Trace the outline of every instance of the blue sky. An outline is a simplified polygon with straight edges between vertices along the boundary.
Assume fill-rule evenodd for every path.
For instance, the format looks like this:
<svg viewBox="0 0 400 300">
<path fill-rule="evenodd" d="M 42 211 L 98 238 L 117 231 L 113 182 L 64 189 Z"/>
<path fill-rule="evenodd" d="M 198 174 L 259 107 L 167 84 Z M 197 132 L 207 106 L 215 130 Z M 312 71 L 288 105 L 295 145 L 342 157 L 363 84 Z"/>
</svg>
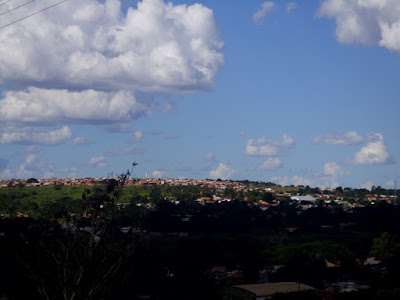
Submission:
<svg viewBox="0 0 400 300">
<path fill-rule="evenodd" d="M 0 22 L 0 104 L 1 142 L 0 178 L 101 177 L 124 171 L 134 161 L 139 162 L 134 176 L 166 177 L 240 179 L 275 182 L 283 185 L 298 184 L 325 187 L 346 186 L 357 188 L 378 185 L 391 188 L 395 179 L 399 182 L 400 138 L 400 3 L 396 1 L 227 1 L 180 1 L 164 2 L 160 0 L 130 1 L 67 1 L 32 17 L 8 26 L 12 22 L 60 1 L 49 0 L 25 5 L 3 15 Z M 0 6 L 0 14 L 22 4 L 23 0 L 15 0 Z"/>
</svg>

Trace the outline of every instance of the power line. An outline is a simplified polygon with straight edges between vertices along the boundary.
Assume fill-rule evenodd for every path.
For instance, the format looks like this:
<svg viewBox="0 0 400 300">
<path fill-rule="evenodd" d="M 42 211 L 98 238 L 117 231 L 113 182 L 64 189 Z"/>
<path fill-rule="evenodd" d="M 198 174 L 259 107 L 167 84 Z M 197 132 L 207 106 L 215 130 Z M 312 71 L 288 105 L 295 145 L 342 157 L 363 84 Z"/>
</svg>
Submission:
<svg viewBox="0 0 400 300">
<path fill-rule="evenodd" d="M 28 4 L 35 1 L 36 0 L 31 0 L 23 4 L 13 8 L 7 11 L 0 14 L 0 16 L 15 10 Z"/>
<path fill-rule="evenodd" d="M 0 26 L 0 30 L 5 28 L 18 22 L 33 16 L 48 9 L 49 9 L 62 3 L 67 1 L 69 0 L 64 0 L 45 8 L 36 12 L 19 19 L 8 24 L 1 27 Z"/>
<path fill-rule="evenodd" d="M 14 0 L 9 0 L 5 2 L 0 4 L 0 6 L 1 6 L 10 2 Z"/>
</svg>

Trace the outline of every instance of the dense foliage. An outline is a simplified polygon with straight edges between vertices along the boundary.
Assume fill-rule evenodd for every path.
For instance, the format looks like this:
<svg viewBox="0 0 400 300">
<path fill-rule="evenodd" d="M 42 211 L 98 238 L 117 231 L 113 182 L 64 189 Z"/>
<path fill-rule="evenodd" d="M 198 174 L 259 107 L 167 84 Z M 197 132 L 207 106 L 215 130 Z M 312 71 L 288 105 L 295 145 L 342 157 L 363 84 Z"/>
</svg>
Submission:
<svg viewBox="0 0 400 300">
<path fill-rule="evenodd" d="M 206 186 L 173 186 L 167 185 L 123 186 L 117 181 L 108 180 L 94 187 L 50 186 L 4 188 L 0 190 L 0 211 L 4 217 L 0 221 L 0 254 L 2 269 L 0 292 L 14 299 L 36 298 L 93 299 L 133 299 L 148 295 L 157 299 L 219 299 L 223 289 L 236 284 L 259 282 L 261 274 L 266 274 L 269 282 L 290 281 L 303 282 L 323 291 L 327 282 L 339 282 L 347 278 L 365 283 L 370 287 L 366 297 L 373 295 L 377 300 L 383 291 L 394 291 L 398 286 L 397 280 L 400 276 L 399 207 L 382 202 L 372 205 L 358 206 L 345 210 L 342 204 L 334 202 L 312 206 L 292 201 L 282 193 L 293 189 L 297 192 L 309 192 L 308 187 L 276 188 L 276 192 L 265 191 L 266 185 L 241 191 L 228 187 L 222 190 Z M 371 255 L 385 257 L 378 269 L 362 263 Z M 350 195 L 347 188 L 333 191 L 341 196 Z M 222 201 L 197 202 L 198 198 L 213 199 L 215 195 Z M 210 272 L 216 265 L 226 270 L 223 274 Z M 291 295 L 276 295 L 275 299 L 289 299 Z M 360 189 L 350 197 L 363 197 Z M 281 266 L 276 271 L 272 266 Z M 341 299 L 338 293 L 334 299 Z M 328 263 L 335 267 L 327 267 Z"/>
</svg>

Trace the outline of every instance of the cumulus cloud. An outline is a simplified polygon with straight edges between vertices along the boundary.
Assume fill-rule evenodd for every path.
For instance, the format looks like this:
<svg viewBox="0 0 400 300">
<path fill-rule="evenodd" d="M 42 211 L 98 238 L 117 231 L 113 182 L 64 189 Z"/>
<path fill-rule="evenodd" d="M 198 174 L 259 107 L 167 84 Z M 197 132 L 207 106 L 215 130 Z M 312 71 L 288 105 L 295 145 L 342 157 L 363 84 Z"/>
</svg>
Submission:
<svg viewBox="0 0 400 300">
<path fill-rule="evenodd" d="M 8 91 L 4 93 L 4 98 L 0 102 L 0 117 L 1 121 L 43 124 L 76 123 L 90 123 L 95 124 L 99 122 L 121 122 L 134 120 L 142 116 L 151 114 L 151 107 L 137 101 L 132 92 L 126 91 L 121 91 L 108 93 L 92 90 L 86 90 L 78 92 L 72 92 L 65 89 L 61 90 L 55 89 L 46 89 L 30 87 L 23 91 Z"/>
<path fill-rule="evenodd" d="M 317 12 L 317 16 L 332 18 L 336 20 L 336 38 L 341 43 L 354 44 L 352 43 L 365 44 L 377 44 L 390 50 L 400 53 L 400 1 L 394 0 L 361 0 L 357 1 L 337 0 L 325 0 Z"/>
<path fill-rule="evenodd" d="M 364 144 L 360 151 L 356 153 L 354 157 L 350 162 L 354 164 L 362 165 L 385 164 L 390 162 L 391 158 L 389 154 L 386 149 L 383 135 L 379 133 L 370 133 L 364 136 L 359 135 L 356 131 L 350 131 L 343 135 L 340 135 L 336 133 L 330 133 L 322 136 L 318 136 L 313 139 L 313 144 L 323 143 L 327 145 L 353 145 Z"/>
<path fill-rule="evenodd" d="M 156 170 L 152 173 L 152 177 L 157 178 L 163 178 L 165 177 L 167 173 L 166 171 Z"/>
<path fill-rule="evenodd" d="M 138 3 L 136 8 L 129 7 L 125 15 L 121 10 L 121 3 L 116 0 L 108 0 L 104 3 L 93 1 L 69 1 L 26 20 L 3 29 L 0 35 L 0 80 L 6 88 L 33 86 L 45 87 L 50 86 L 59 86 L 83 90 L 95 87 L 111 90 L 131 89 L 155 92 L 184 92 L 204 90 L 212 88 L 212 79 L 224 64 L 222 52 L 223 44 L 214 19 L 213 11 L 200 4 L 188 5 L 175 5 L 158 0 L 144 0 Z M 21 15 L 26 15 L 44 5 L 36 2 L 18 10 Z M 3 10 L 11 9 L 17 4 L 10 2 L 4 4 Z M 12 21 L 13 16 L 2 16 L 2 24 Z"/>
<path fill-rule="evenodd" d="M 308 186 L 306 185 L 311 186 L 312 184 L 312 180 L 301 177 L 296 175 L 297 176 L 290 177 L 292 178 L 288 177 L 275 176 L 270 178 L 270 181 L 278 184 L 282 186 L 294 185 L 297 186 L 299 185 Z"/>
<path fill-rule="evenodd" d="M 386 145 L 385 144 L 383 135 L 379 133 L 372 133 L 368 135 L 368 141 L 366 145 L 360 149 L 360 151 L 356 153 L 352 161 L 354 164 L 363 165 L 385 164 L 390 162 L 391 157 L 390 156 L 386 149 Z"/>
<path fill-rule="evenodd" d="M 256 12 L 253 15 L 253 22 L 258 25 L 262 24 L 266 16 L 272 11 L 275 6 L 275 3 L 271 1 L 267 1 L 261 4 L 261 8 Z"/>
<path fill-rule="evenodd" d="M 44 160 L 44 159 L 33 153 L 29 153 L 25 158 L 18 168 L 14 171 L 10 169 L 6 169 L 0 174 L 0 178 L 8 179 L 13 178 L 26 179 L 31 177 L 44 178 L 48 178 L 54 176 L 53 168 L 54 169 L 53 165 Z"/>
<path fill-rule="evenodd" d="M 213 78 L 224 65 L 223 44 L 212 10 L 200 4 L 188 5 L 175 5 L 158 0 L 143 0 L 133 7 L 121 10 L 121 4 L 119 0 L 68 1 L 25 20 L 4 28 L 0 31 L 0 83 L 2 90 L 0 97 L 0 125 L 3 129 L 0 135 L 0 143 L 55 145 L 73 137 L 67 124 L 80 124 L 109 125 L 104 128 L 107 132 L 132 133 L 129 123 L 139 118 L 151 115 L 153 111 L 163 106 L 155 103 L 154 96 L 160 93 L 176 94 L 207 91 L 213 88 Z M 0 27 L 12 22 L 21 15 L 28 15 L 47 6 L 43 1 L 36 1 L 27 6 L 20 7 L 17 11 L 2 15 L 0 22 Z M 2 4 L 2 10 L 6 11 L 14 8 L 19 4 L 13 0 Z M 61 129 L 34 128 L 34 126 L 53 126 L 63 124 Z M 78 137 L 73 140 L 73 144 L 82 144 L 84 140 Z M 100 162 L 92 166 L 103 167 L 106 163 Z"/>
<path fill-rule="evenodd" d="M 286 12 L 289 14 L 293 12 L 297 7 L 297 3 L 295 2 L 289 2 L 288 4 L 287 2 L 286 8 Z"/>
<path fill-rule="evenodd" d="M 343 169 L 335 162 L 329 162 L 324 165 L 324 174 L 328 176 L 337 177 L 335 176 L 343 175 L 344 173 Z"/>
<path fill-rule="evenodd" d="M 329 133 L 321 136 L 317 136 L 313 139 L 313 143 L 316 144 L 322 143 L 328 145 L 355 145 L 363 143 L 366 139 L 365 137 L 359 135 L 357 132 L 353 131 L 349 131 L 343 135 L 340 135 L 336 133 Z"/>
<path fill-rule="evenodd" d="M 89 160 L 89 165 L 93 167 L 99 168 L 103 168 L 108 165 L 106 163 L 104 160 L 106 158 L 103 156 L 97 156 L 99 157 L 94 157 Z"/>
<path fill-rule="evenodd" d="M 270 171 L 275 170 L 282 167 L 283 164 L 282 163 L 278 158 L 270 158 L 264 162 L 258 169 L 262 171 Z"/>
<path fill-rule="evenodd" d="M 283 150 L 293 148 L 295 144 L 295 140 L 291 137 L 286 134 L 283 134 L 282 141 L 273 141 L 264 137 L 259 138 L 255 139 L 249 139 L 246 146 L 245 154 L 252 156 L 272 156 L 281 155 Z"/>
<path fill-rule="evenodd" d="M 63 126 L 62 128 L 47 132 L 40 128 L 24 127 L 19 128 L 10 126 L 4 130 L 0 137 L 0 143 L 7 144 L 25 144 L 48 145 L 56 145 L 64 142 L 72 138 L 71 130 L 67 126 Z"/>
<path fill-rule="evenodd" d="M 236 173 L 237 173 L 237 170 L 234 169 L 230 166 L 226 164 L 220 163 L 217 168 L 218 169 L 210 171 L 209 176 L 212 179 L 222 179 L 224 180 L 229 178 Z"/>
</svg>

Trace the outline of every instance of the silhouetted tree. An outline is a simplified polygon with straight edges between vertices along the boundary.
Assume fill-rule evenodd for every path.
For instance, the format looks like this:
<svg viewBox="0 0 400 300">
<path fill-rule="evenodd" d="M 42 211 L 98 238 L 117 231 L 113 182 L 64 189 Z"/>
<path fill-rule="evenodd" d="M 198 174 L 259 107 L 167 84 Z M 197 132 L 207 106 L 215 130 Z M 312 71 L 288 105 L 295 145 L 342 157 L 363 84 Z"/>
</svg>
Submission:
<svg viewBox="0 0 400 300">
<path fill-rule="evenodd" d="M 108 285 L 119 269 L 124 260 L 133 252 L 138 240 L 137 235 L 131 231 L 123 233 L 112 223 L 115 216 L 115 205 L 121 194 L 122 189 L 134 168 L 114 178 L 105 181 L 91 191 L 86 189 L 82 196 L 82 200 L 84 214 L 82 218 L 73 223 L 46 222 L 40 227 L 37 233 L 37 243 L 39 250 L 40 264 L 36 261 L 25 264 L 40 296 L 44 299 L 91 299 L 98 296 L 107 294 Z"/>
<path fill-rule="evenodd" d="M 370 254 L 374 255 L 391 256 L 394 254 L 395 249 L 394 236 L 387 232 L 383 232 L 380 237 L 373 240 L 373 243 Z"/>
</svg>

